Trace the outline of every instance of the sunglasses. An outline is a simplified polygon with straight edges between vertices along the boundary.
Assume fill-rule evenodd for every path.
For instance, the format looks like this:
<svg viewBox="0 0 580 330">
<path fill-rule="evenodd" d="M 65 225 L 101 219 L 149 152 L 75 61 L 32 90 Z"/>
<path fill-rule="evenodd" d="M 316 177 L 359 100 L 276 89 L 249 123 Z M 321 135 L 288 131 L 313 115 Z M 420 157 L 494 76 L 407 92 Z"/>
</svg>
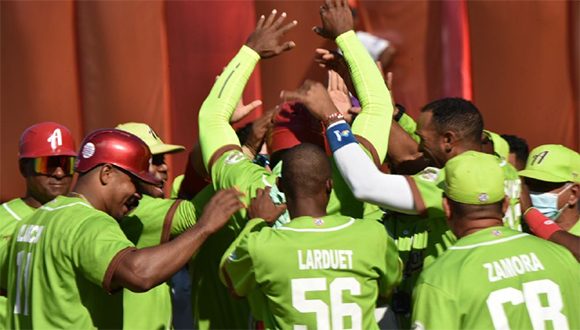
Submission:
<svg viewBox="0 0 580 330">
<path fill-rule="evenodd" d="M 73 175 L 74 173 L 75 157 L 69 156 L 49 156 L 47 157 L 39 157 L 33 159 L 34 172 L 38 174 L 49 175 L 53 174 L 57 169 L 57 168 L 61 168 L 65 175 Z"/>
</svg>

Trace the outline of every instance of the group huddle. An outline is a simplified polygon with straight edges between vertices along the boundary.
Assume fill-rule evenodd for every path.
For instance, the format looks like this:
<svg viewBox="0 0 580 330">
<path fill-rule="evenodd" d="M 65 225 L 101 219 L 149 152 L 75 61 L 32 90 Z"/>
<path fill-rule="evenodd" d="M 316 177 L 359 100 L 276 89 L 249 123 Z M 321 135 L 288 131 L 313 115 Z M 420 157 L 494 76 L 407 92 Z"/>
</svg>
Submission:
<svg viewBox="0 0 580 330">
<path fill-rule="evenodd" d="M 321 24 L 313 32 L 336 43 L 341 52 L 317 51 L 317 62 L 329 72 L 328 86 L 308 80 L 296 91 L 281 91 L 281 104 L 237 133 L 231 124 L 260 104 L 245 105 L 239 100 L 258 61 L 290 51 L 296 44 L 282 39 L 298 22 L 286 22 L 286 13 L 261 16 L 253 33 L 219 76 L 199 111 L 197 144 L 190 152 L 186 172 L 172 183 L 170 199 L 163 195 L 168 173 L 165 155 L 185 150 L 182 146 L 165 144 L 148 125 L 132 122 L 89 133 L 77 149 L 69 129 L 51 121 L 34 125 L 23 132 L 19 144 L 19 168 L 26 181 L 26 196 L 3 203 L 0 209 L 0 328 L 105 328 L 156 329 L 174 327 L 170 278 L 185 267 L 189 268 L 194 329 L 366 329 L 391 328 L 442 329 L 580 329 L 580 238 L 580 153 L 560 145 L 544 145 L 533 149 L 520 172 L 509 161 L 510 146 L 501 136 L 484 129 L 483 117 L 474 104 L 461 98 L 444 98 L 425 105 L 416 123 L 392 97 L 389 90 L 391 75 L 384 76 L 353 31 L 353 17 L 346 0 L 326 0 L 320 8 Z"/>
</svg>

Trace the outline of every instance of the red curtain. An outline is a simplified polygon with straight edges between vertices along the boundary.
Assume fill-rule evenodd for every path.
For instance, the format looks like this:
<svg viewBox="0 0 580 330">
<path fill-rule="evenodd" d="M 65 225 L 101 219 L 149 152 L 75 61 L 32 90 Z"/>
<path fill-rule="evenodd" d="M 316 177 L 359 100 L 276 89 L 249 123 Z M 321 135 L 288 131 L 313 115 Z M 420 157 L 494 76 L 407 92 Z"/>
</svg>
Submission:
<svg viewBox="0 0 580 330">
<path fill-rule="evenodd" d="M 163 1 L 1 1 L 0 116 L 0 200 L 4 201 L 24 194 L 24 182 L 17 173 L 17 139 L 25 128 L 37 122 L 49 120 L 60 122 L 71 129 L 78 143 L 91 130 L 128 121 L 137 121 L 149 123 L 165 141 L 191 147 L 197 137 L 197 113 L 216 76 L 238 50 L 254 27 L 256 16 L 276 8 L 300 23 L 286 37 L 298 44 L 294 50 L 275 59 L 263 61 L 252 78 L 245 93 L 246 102 L 262 97 L 265 109 L 279 103 L 279 90 L 296 88 L 307 78 L 325 81 L 325 73 L 312 62 L 315 47 L 335 48 L 333 43 L 320 39 L 310 29 L 319 23 L 318 9 L 322 1 Z M 412 115 L 416 116 L 420 107 L 429 101 L 445 96 L 471 96 L 484 115 L 486 127 L 499 133 L 510 133 L 522 136 L 533 146 L 545 143 L 560 143 L 577 150 L 580 143 L 578 106 L 579 58 L 579 6 L 577 2 L 491 2 L 378 1 L 358 0 L 358 10 L 367 30 L 392 42 L 399 50 L 390 68 L 395 74 L 394 92 L 398 101 L 406 105 Z M 185 153 L 169 157 L 173 176 L 182 172 L 186 157 Z"/>
</svg>

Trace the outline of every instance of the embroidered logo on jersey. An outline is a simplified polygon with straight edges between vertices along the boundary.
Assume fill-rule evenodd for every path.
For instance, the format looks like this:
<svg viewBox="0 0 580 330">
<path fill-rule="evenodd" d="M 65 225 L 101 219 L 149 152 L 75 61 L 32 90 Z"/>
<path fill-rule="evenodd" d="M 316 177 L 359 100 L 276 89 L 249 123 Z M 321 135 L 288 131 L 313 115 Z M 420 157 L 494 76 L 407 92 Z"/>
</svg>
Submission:
<svg viewBox="0 0 580 330">
<path fill-rule="evenodd" d="M 95 146 L 92 142 L 88 142 L 88 143 L 84 145 L 81 153 L 84 159 L 85 158 L 89 158 L 93 156 L 95 152 Z"/>
<path fill-rule="evenodd" d="M 320 218 L 315 218 L 317 219 L 313 219 L 315 220 L 313 221 L 316 226 L 320 226 L 324 225 L 324 220 Z"/>
<path fill-rule="evenodd" d="M 489 199 L 489 195 L 486 193 L 480 193 L 478 197 L 478 200 L 483 203 L 483 202 L 487 202 Z"/>
<path fill-rule="evenodd" d="M 225 164 L 230 165 L 236 164 L 237 163 L 244 159 L 244 154 L 240 152 L 233 152 L 228 155 L 225 160 Z"/>
<path fill-rule="evenodd" d="M 237 255 L 236 254 L 234 250 L 228 257 L 228 258 L 230 261 L 234 261 L 238 259 Z"/>
<path fill-rule="evenodd" d="M 502 232 L 499 230 L 494 230 L 493 229 L 492 234 L 497 237 L 502 235 Z"/>
<path fill-rule="evenodd" d="M 427 168 L 418 176 L 425 181 L 431 182 L 435 182 L 437 179 L 439 175 L 439 170 L 434 168 Z"/>
</svg>

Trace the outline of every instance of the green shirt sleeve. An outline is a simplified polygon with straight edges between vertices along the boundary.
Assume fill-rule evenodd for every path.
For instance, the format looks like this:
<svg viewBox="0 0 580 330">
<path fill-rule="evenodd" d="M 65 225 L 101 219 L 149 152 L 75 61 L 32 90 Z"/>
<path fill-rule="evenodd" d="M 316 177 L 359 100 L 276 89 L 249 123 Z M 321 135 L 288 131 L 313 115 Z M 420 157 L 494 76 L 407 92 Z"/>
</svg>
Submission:
<svg viewBox="0 0 580 330">
<path fill-rule="evenodd" d="M 199 139 L 202 150 L 203 159 L 206 170 L 209 166 L 209 162 L 214 153 L 223 146 L 230 145 L 240 145 L 239 140 L 229 121 L 242 94 L 244 88 L 257 63 L 260 58 L 256 52 L 247 46 L 243 46 L 236 56 L 232 59 L 226 68 L 218 78 L 200 110 L 198 123 L 199 127 Z"/>
<path fill-rule="evenodd" d="M 455 299 L 442 290 L 427 283 L 423 282 L 416 286 L 413 296 L 413 313 L 412 318 L 415 329 L 460 329 L 459 320 L 459 311 Z"/>
<path fill-rule="evenodd" d="M 74 264 L 88 280 L 97 285 L 103 285 L 108 268 L 115 257 L 121 250 L 135 246 L 126 237 L 115 220 L 107 216 L 94 216 L 86 219 L 78 228 L 73 236 L 71 236 L 71 254 Z"/>
<path fill-rule="evenodd" d="M 428 167 L 419 173 L 407 178 L 412 186 L 412 190 L 415 203 L 416 212 L 421 215 L 427 215 L 430 217 L 437 217 L 444 216 L 443 209 L 443 194 L 444 172 L 437 168 L 432 167 Z"/>
<path fill-rule="evenodd" d="M 401 117 L 398 122 L 405 132 L 407 132 L 415 142 L 420 143 L 420 139 L 418 135 L 416 133 L 415 134 L 417 125 L 416 123 L 412 117 L 405 113 L 401 116 Z"/>
<path fill-rule="evenodd" d="M 384 252 L 385 268 L 383 269 L 382 276 L 379 280 L 379 294 L 384 297 L 389 297 L 393 289 L 401 282 L 403 265 L 398 253 L 398 251 L 394 241 L 391 237 L 387 235 L 385 230 L 380 231 L 385 235 L 386 248 Z"/>
<path fill-rule="evenodd" d="M 246 225 L 240 234 L 225 252 L 220 263 L 220 278 L 225 285 L 234 293 L 238 296 L 245 296 L 251 292 L 255 286 L 256 280 L 251 252 L 253 239 L 258 232 L 267 225 L 265 221 L 261 219 L 251 219 Z"/>
<path fill-rule="evenodd" d="M 366 49 L 357 37 L 354 31 L 352 30 L 342 34 L 336 38 L 336 42 L 342 51 L 346 60 L 357 95 L 361 104 L 362 110 L 355 120 L 352 126 L 352 130 L 353 134 L 360 136 L 367 140 L 373 146 L 377 153 L 380 163 L 382 163 L 386 155 L 393 110 L 390 93 L 378 68 Z"/>
<path fill-rule="evenodd" d="M 171 236 L 176 236 L 184 232 L 196 224 L 197 216 L 197 207 L 192 201 L 184 200 L 178 205 L 174 215 L 173 220 L 171 224 Z"/>
</svg>

